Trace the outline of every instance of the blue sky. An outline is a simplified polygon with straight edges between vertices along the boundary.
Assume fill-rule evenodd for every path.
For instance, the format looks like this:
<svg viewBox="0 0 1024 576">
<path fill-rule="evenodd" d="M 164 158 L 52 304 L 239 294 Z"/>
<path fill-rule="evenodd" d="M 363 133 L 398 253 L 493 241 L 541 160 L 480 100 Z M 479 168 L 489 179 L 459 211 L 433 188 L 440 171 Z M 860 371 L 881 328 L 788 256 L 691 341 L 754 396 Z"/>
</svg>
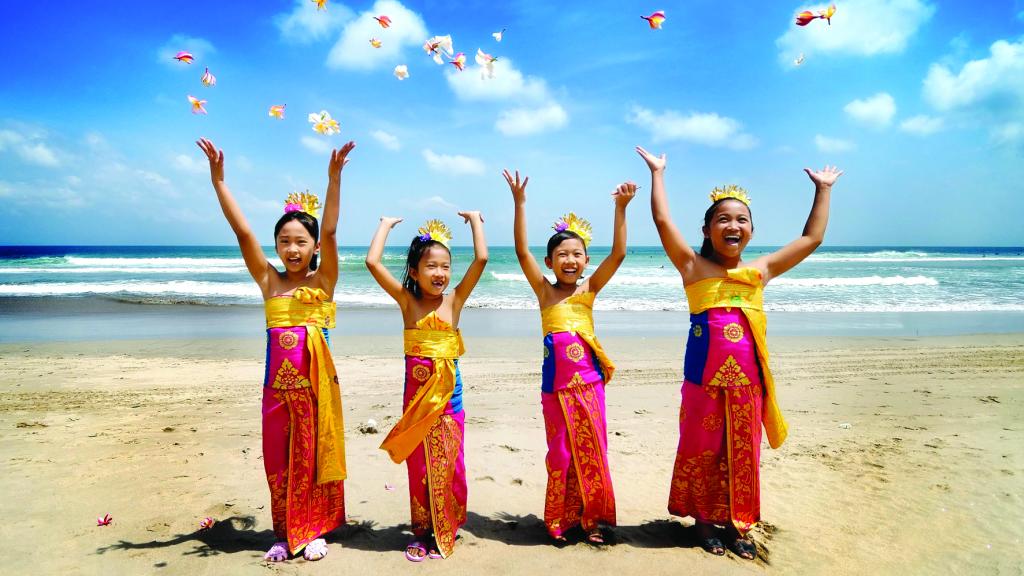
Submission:
<svg viewBox="0 0 1024 576">
<path fill-rule="evenodd" d="M 286 193 L 307 188 L 323 194 L 329 148 L 352 138 L 359 142 L 344 177 L 341 234 L 344 245 L 366 245 L 381 214 L 406 217 L 393 240 L 403 244 L 425 218 L 444 217 L 456 231 L 456 245 L 470 240 L 454 213 L 458 209 L 481 209 L 491 245 L 511 244 L 512 203 L 500 169 L 517 167 L 531 177 L 528 202 L 531 242 L 541 244 L 557 216 L 572 209 L 594 222 L 596 244 L 608 244 L 613 211 L 608 195 L 617 183 L 631 178 L 644 186 L 629 210 L 630 244 L 658 244 L 648 207 L 649 175 L 633 146 L 668 153 L 667 183 L 675 218 L 694 245 L 709 190 L 718 184 L 738 183 L 754 198 L 755 244 L 774 245 L 790 241 L 802 227 L 814 191 L 801 168 L 835 164 L 847 171 L 835 188 L 827 243 L 837 245 L 1024 245 L 1024 1 L 1012 0 L 978 3 L 917 0 L 840 0 L 831 24 L 792 25 L 796 11 L 823 8 L 824 3 L 569 2 L 554 10 L 545 2 L 334 2 L 319 13 L 311 0 L 237 3 L 123 2 L 22 2 L 8 4 L 0 26 L 0 46 L 8 57 L 0 108 L 0 244 L 230 244 L 234 240 L 219 211 L 196 139 L 204 135 L 226 150 L 228 182 L 266 245 Z M 446 33 L 469 60 L 465 72 L 434 64 L 421 48 L 427 37 Z M 340 136 L 313 133 L 305 116 L 325 109 L 342 124 Z M 499 58 L 494 79 L 482 79 L 472 58 L 478 47 Z M 663 30 L 650 30 L 639 16 L 659 9 L 667 12 Z M 207 100 L 208 116 L 190 114 L 188 93 Z M 178 50 L 192 50 L 197 60 L 188 66 L 170 58 Z M 267 117 L 271 104 L 287 104 L 285 120 Z M 411 77 L 400 82 L 391 73 L 396 65 L 407 64 Z M 205 66 L 218 78 L 214 88 L 199 83 Z M 395 25 L 382 30 L 370 16 L 388 14 Z M 368 44 L 371 35 L 385 43 L 378 51 Z M 490 34 L 508 28 L 500 44 Z"/>
</svg>

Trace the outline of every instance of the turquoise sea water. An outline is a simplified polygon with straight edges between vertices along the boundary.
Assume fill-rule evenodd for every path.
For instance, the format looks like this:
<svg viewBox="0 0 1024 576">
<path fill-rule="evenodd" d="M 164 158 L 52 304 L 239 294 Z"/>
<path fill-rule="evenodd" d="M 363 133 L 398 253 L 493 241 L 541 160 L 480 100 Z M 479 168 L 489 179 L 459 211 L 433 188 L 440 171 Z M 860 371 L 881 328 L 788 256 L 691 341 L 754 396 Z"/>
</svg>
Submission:
<svg viewBox="0 0 1024 576">
<path fill-rule="evenodd" d="M 957 247 L 953 248 L 823 247 L 800 265 L 765 288 L 766 310 L 780 312 L 1024 312 L 1024 248 Z M 99 299 L 158 305 L 180 304 L 215 305 L 259 304 L 260 294 L 244 267 L 237 247 L 0 247 L 0 298 L 9 303 L 32 299 Z M 631 247 L 622 267 L 596 301 L 598 310 L 681 311 L 687 310 L 681 280 L 660 247 Z M 487 270 L 467 306 L 496 309 L 536 309 L 535 299 L 521 272 L 512 247 L 492 247 Z M 336 295 L 339 306 L 353 308 L 393 307 L 393 303 L 371 278 L 364 265 L 365 247 L 345 247 L 340 250 L 340 277 Z M 472 248 L 457 247 L 453 249 L 454 284 L 472 259 Z M 406 257 L 403 248 L 388 248 L 384 261 L 399 278 Z M 605 246 L 591 248 L 592 270 L 609 251 Z M 748 248 L 745 256 L 750 259 L 773 248 Z M 266 254 L 272 263 L 280 263 L 269 247 Z M 543 250 L 536 248 L 535 253 L 540 261 Z"/>
</svg>

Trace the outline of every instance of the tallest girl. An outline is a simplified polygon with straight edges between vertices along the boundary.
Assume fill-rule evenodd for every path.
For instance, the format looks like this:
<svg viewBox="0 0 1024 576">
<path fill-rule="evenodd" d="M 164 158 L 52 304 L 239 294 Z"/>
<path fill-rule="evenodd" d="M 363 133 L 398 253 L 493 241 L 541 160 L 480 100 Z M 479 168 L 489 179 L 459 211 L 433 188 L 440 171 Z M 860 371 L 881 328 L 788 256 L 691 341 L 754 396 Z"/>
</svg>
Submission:
<svg viewBox="0 0 1024 576">
<path fill-rule="evenodd" d="M 760 519 L 759 460 L 763 425 L 770 446 L 777 449 L 786 438 L 787 426 L 777 405 L 766 345 L 766 321 L 762 303 L 764 285 L 804 260 L 822 243 L 827 225 L 831 188 L 842 172 L 831 166 L 817 172 L 805 169 L 815 186 L 814 200 L 801 236 L 780 249 L 746 262 L 742 252 L 755 233 L 749 199 L 745 191 L 733 185 L 713 190 L 712 203 L 704 215 L 703 244 L 698 254 L 686 243 L 670 216 L 663 180 L 666 156 L 655 156 L 640 147 L 636 149 L 652 172 L 652 214 L 667 255 L 682 276 L 690 311 L 691 324 L 686 347 L 680 416 L 680 434 L 668 505 L 671 514 L 694 517 L 702 548 L 719 556 L 726 551 L 716 534 L 715 525 L 724 525 L 731 550 L 744 559 L 754 559 L 757 547 L 746 535 Z"/>
</svg>

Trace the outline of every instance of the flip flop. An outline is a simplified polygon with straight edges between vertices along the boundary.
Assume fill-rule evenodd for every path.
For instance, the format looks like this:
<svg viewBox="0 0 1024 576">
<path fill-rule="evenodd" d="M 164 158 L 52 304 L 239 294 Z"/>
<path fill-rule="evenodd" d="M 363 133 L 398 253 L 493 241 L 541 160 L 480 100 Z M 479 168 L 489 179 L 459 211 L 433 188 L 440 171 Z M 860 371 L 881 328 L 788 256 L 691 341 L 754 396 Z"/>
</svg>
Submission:
<svg viewBox="0 0 1024 576">
<path fill-rule="evenodd" d="M 439 552 L 438 547 L 434 538 L 430 538 L 428 545 L 427 557 L 431 559 L 443 559 L 443 555 Z"/>
<path fill-rule="evenodd" d="M 730 549 L 739 557 L 746 560 L 754 560 L 757 556 L 756 544 L 752 540 L 745 538 L 736 538 L 730 545 Z"/>
<path fill-rule="evenodd" d="M 700 539 L 701 546 L 705 551 L 714 555 L 723 556 L 725 553 L 725 547 L 720 539 L 711 535 L 710 537 Z"/>
<path fill-rule="evenodd" d="M 423 544 L 419 541 L 415 540 L 407 544 L 405 554 L 406 559 L 412 562 L 421 562 L 425 560 L 427 556 L 427 551 Z M 410 553 L 410 549 L 414 549 L 422 552 L 422 555 L 417 556 Z"/>
<path fill-rule="evenodd" d="M 326 556 L 328 551 L 326 541 L 322 538 L 318 538 L 307 544 L 303 552 L 304 560 L 311 561 L 316 561 L 320 560 Z"/>
<path fill-rule="evenodd" d="M 264 562 L 282 562 L 288 560 L 288 548 L 286 542 L 276 542 L 264 556 Z"/>
<path fill-rule="evenodd" d="M 606 544 L 606 542 L 602 533 L 600 530 L 595 530 L 587 534 L 587 542 L 593 545 L 598 545 L 598 546 Z"/>
</svg>

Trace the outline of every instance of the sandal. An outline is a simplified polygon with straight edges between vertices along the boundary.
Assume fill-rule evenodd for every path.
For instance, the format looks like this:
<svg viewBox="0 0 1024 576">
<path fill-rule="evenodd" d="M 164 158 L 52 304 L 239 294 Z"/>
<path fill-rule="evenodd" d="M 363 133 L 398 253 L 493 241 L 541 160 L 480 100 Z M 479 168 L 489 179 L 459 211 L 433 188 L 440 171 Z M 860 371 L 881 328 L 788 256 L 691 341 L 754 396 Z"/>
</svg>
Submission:
<svg viewBox="0 0 1024 576">
<path fill-rule="evenodd" d="M 737 538 L 730 543 L 730 548 L 738 557 L 748 560 L 754 560 L 757 555 L 757 551 L 756 544 L 751 540 L 747 538 Z"/>
<path fill-rule="evenodd" d="M 700 544 L 703 550 L 714 555 L 721 556 L 725 555 L 725 548 L 721 540 L 713 535 L 700 539 Z"/>
<path fill-rule="evenodd" d="M 286 542 L 276 542 L 264 556 L 264 561 L 276 563 L 285 561 L 288 557 L 288 550 Z"/>
<path fill-rule="evenodd" d="M 606 544 L 604 537 L 600 529 L 595 529 L 587 534 L 587 542 L 593 545 L 602 545 Z"/>
<path fill-rule="evenodd" d="M 406 559 L 412 562 L 421 562 L 426 559 L 427 550 L 421 542 L 417 540 L 413 540 L 407 545 L 405 553 Z M 418 555 L 412 553 L 414 551 L 419 551 Z"/>
<path fill-rule="evenodd" d="M 323 558 L 327 555 L 328 550 L 326 542 L 323 538 L 317 538 L 306 545 L 306 546 L 303 552 L 303 557 L 308 561 L 317 561 Z"/>
</svg>

